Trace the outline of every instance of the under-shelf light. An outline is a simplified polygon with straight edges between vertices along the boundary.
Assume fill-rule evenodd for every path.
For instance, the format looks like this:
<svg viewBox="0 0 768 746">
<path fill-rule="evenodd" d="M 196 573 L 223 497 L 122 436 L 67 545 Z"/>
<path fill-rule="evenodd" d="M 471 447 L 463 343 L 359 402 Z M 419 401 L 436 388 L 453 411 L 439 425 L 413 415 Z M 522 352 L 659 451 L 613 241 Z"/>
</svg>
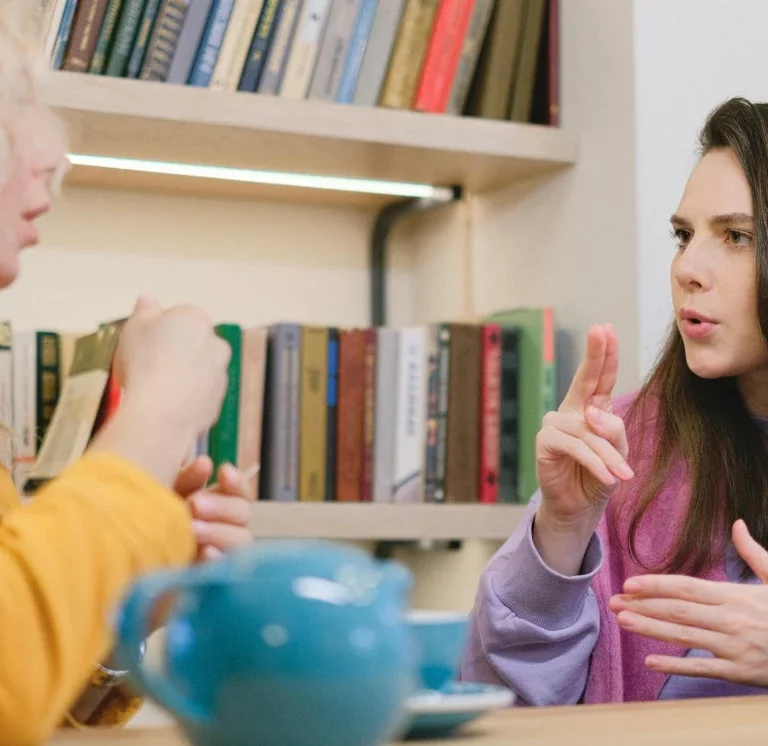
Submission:
<svg viewBox="0 0 768 746">
<path fill-rule="evenodd" d="M 430 200 L 437 202 L 451 202 L 456 196 L 452 187 L 437 187 L 425 184 L 328 176 L 201 165 L 89 155 L 72 153 L 67 156 L 70 163 L 75 166 L 116 170 L 256 184 L 338 191 Z"/>
</svg>

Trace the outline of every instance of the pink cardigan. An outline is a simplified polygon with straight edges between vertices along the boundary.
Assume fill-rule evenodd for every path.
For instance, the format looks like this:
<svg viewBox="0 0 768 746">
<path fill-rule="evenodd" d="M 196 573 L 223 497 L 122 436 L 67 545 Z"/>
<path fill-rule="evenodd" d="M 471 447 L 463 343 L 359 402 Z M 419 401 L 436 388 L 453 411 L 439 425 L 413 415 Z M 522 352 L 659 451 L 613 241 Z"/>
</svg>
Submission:
<svg viewBox="0 0 768 746">
<path fill-rule="evenodd" d="M 628 460 L 638 477 L 612 496 L 609 506 L 598 527 L 604 555 L 603 565 L 593 581 L 592 587 L 598 602 L 600 617 L 600 632 L 592 654 L 584 701 L 589 703 L 656 700 L 668 675 L 649 670 L 643 663 L 649 654 L 682 656 L 686 648 L 647 638 L 621 630 L 614 615 L 608 608 L 608 602 L 614 594 L 621 593 L 624 581 L 630 577 L 646 573 L 645 569 L 632 561 L 627 547 L 631 511 L 621 510 L 622 503 L 637 497 L 638 486 L 643 482 L 643 472 L 649 469 L 656 439 L 647 428 L 645 438 L 639 441 L 628 431 L 631 451 Z M 690 496 L 690 489 L 684 466 L 678 463 L 673 469 L 659 494 L 647 512 L 638 529 L 636 547 L 639 557 L 652 564 L 666 556 L 685 516 Z M 699 576 L 711 580 L 728 580 L 722 547 L 719 551 L 721 558 Z M 613 409 L 620 416 L 625 415 L 635 397 L 635 393 L 616 398 Z"/>
</svg>

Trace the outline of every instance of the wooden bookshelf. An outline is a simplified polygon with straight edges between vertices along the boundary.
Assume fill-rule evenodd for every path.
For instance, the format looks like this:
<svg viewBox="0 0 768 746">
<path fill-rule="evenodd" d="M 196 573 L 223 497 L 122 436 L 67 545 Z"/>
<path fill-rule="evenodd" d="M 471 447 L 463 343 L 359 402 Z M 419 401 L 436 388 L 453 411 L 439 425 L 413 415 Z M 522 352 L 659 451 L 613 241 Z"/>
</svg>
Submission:
<svg viewBox="0 0 768 746">
<path fill-rule="evenodd" d="M 567 167 L 576 160 L 576 140 L 572 135 L 557 128 L 491 120 L 357 106 L 212 90 L 51 70 L 43 79 L 43 98 L 61 114 L 68 127 L 72 153 L 230 167 L 412 182 L 443 186 L 460 185 L 475 193 L 491 191 L 528 177 Z M 229 182 L 120 172 L 77 167 L 69 177 L 72 184 L 104 188 L 116 187 L 233 197 L 276 197 L 293 201 L 354 204 L 380 204 L 393 198 L 282 187 L 266 187 Z"/>
<path fill-rule="evenodd" d="M 391 540 L 416 541 L 424 539 L 447 540 L 504 540 L 510 536 L 525 512 L 525 505 L 416 504 L 412 505 L 365 503 L 312 503 L 306 502 L 284 503 L 264 501 L 253 504 L 251 529 L 255 538 L 318 538 L 340 540 Z"/>
</svg>

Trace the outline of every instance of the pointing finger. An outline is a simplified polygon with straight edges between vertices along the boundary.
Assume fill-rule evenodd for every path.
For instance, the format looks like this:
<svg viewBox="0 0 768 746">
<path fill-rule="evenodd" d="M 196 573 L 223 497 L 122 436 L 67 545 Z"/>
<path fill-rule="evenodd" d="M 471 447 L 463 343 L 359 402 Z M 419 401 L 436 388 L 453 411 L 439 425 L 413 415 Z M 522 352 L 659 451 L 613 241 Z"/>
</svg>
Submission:
<svg viewBox="0 0 768 746">
<path fill-rule="evenodd" d="M 591 397 L 595 395 L 598 386 L 605 362 L 607 342 L 605 330 L 599 326 L 593 326 L 588 330 L 586 351 L 563 402 L 562 408 L 573 409 L 579 412 L 583 412 L 585 406 Z"/>
</svg>

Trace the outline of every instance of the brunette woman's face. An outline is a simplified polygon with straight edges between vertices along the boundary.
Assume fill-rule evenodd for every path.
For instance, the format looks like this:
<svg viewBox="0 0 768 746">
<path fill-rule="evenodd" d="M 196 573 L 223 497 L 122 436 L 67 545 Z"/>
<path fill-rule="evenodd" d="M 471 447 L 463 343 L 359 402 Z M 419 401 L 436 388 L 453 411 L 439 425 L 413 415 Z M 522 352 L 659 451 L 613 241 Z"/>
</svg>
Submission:
<svg viewBox="0 0 768 746">
<path fill-rule="evenodd" d="M 768 349 L 758 321 L 755 239 L 751 190 L 735 153 L 725 148 L 710 151 L 702 157 L 689 179 L 678 207 L 671 220 L 677 244 L 671 267 L 672 296 L 677 325 L 684 343 L 687 365 L 697 375 L 704 378 L 735 376 L 768 378 Z"/>
</svg>

